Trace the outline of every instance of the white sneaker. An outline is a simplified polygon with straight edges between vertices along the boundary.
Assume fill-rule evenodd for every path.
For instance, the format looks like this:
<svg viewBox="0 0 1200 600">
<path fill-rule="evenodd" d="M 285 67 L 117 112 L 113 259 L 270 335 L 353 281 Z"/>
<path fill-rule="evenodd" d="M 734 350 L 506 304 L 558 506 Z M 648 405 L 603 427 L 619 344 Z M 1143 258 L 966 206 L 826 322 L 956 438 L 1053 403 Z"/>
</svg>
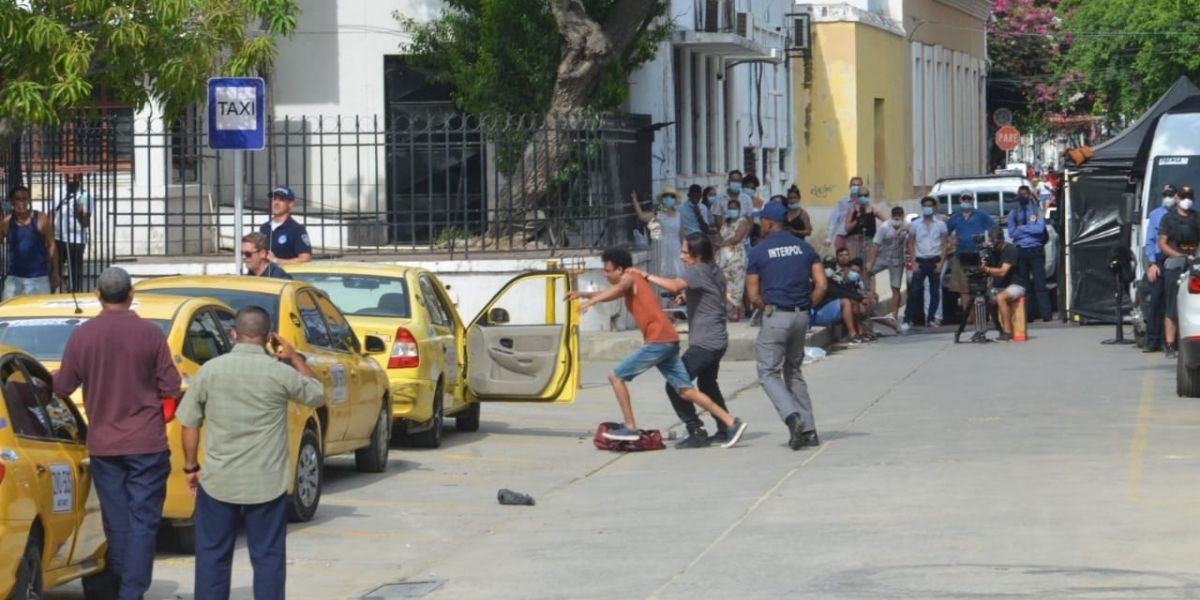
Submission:
<svg viewBox="0 0 1200 600">
<path fill-rule="evenodd" d="M 899 330 L 901 335 L 908 335 L 911 329 L 911 324 L 906 321 L 901 323 Z"/>
</svg>

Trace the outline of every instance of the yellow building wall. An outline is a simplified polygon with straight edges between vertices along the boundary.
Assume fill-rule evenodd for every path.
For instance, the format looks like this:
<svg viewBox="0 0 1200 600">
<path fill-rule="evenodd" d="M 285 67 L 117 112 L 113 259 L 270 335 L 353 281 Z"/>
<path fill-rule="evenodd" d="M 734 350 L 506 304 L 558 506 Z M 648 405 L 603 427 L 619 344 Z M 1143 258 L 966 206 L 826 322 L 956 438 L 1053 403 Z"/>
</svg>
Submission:
<svg viewBox="0 0 1200 600">
<path fill-rule="evenodd" d="M 911 84 L 908 65 L 910 50 L 904 37 L 866 25 L 851 22 L 813 23 L 811 57 L 793 60 L 795 126 L 794 137 L 797 180 L 806 204 L 820 213 L 847 193 L 849 179 L 857 174 L 870 186 L 876 200 L 893 203 L 905 200 L 912 187 L 911 138 Z M 813 218 L 818 236 L 823 235 L 824 219 Z"/>
</svg>

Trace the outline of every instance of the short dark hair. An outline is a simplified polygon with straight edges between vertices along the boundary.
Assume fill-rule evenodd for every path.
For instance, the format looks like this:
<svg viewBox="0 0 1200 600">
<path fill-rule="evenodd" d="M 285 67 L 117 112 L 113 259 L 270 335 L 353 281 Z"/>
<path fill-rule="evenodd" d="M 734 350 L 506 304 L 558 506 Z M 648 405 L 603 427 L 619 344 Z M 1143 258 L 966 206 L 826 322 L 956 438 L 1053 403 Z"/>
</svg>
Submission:
<svg viewBox="0 0 1200 600">
<path fill-rule="evenodd" d="M 904 216 L 904 211 L 903 207 L 899 206 L 894 206 L 891 210 L 891 216 Z"/>
<path fill-rule="evenodd" d="M 251 232 L 242 237 L 242 243 L 249 243 L 255 246 L 258 251 L 268 250 L 268 239 L 266 235 L 260 232 Z"/>
<path fill-rule="evenodd" d="M 740 210 L 741 206 L 739 198 L 730 198 L 726 204 L 727 210 L 731 206 L 736 204 L 738 209 Z"/>
<path fill-rule="evenodd" d="M 123 304 L 129 300 L 132 284 L 129 274 L 123 269 L 119 267 L 110 267 L 102 272 L 97 280 L 97 289 L 103 303 L 116 305 Z"/>
<path fill-rule="evenodd" d="M 714 256 L 714 251 L 712 243 L 708 237 L 702 234 L 693 233 L 688 235 L 685 240 L 687 244 L 688 253 L 692 256 L 697 258 L 704 263 L 709 263 L 713 262 Z"/>
<path fill-rule="evenodd" d="M 699 196 L 703 194 L 703 189 L 700 185 L 696 184 L 690 185 L 687 193 L 689 197 L 694 195 Z"/>
<path fill-rule="evenodd" d="M 772 202 L 776 202 L 780 204 L 787 205 L 788 203 L 788 198 L 783 195 L 777 194 L 772 196 L 770 200 Z"/>
<path fill-rule="evenodd" d="M 737 169 L 729 170 L 728 177 L 732 177 L 734 175 L 742 176 L 744 174 L 739 170 Z"/>
<path fill-rule="evenodd" d="M 761 185 L 758 179 L 755 175 L 751 173 L 744 176 L 742 181 L 744 185 L 752 185 L 757 186 Z"/>
<path fill-rule="evenodd" d="M 858 180 L 862 183 L 863 179 L 861 176 L 855 175 L 850 178 L 849 183 L 852 184 L 854 180 Z"/>
<path fill-rule="evenodd" d="M 632 256 L 628 250 L 618 247 L 610 247 L 603 252 L 601 257 L 602 263 L 606 262 L 612 264 L 616 267 L 623 269 L 630 269 L 633 265 Z"/>
<path fill-rule="evenodd" d="M 864 266 L 864 260 L 860 257 L 855 257 L 849 262 L 849 266 L 857 266 L 861 268 Z"/>
<path fill-rule="evenodd" d="M 988 230 L 988 235 L 991 241 L 995 243 L 1005 243 L 1004 232 L 1004 227 L 997 225 Z"/>
<path fill-rule="evenodd" d="M 843 252 L 848 253 L 849 253 L 849 249 L 845 247 L 841 247 L 843 248 L 839 248 L 835 251 L 835 255 L 839 255 L 843 253 Z"/>
<path fill-rule="evenodd" d="M 271 330 L 271 319 L 269 313 L 263 308 L 256 305 L 250 305 L 244 307 L 237 312 L 235 320 L 235 329 L 239 337 L 245 339 L 266 339 Z"/>
<path fill-rule="evenodd" d="M 29 187 L 22 185 L 17 185 L 10 189 L 8 196 L 8 200 L 11 202 L 15 196 L 18 191 L 24 191 L 31 194 L 31 191 Z"/>
<path fill-rule="evenodd" d="M 920 203 L 923 207 L 926 203 L 933 204 L 935 207 L 939 201 L 937 199 L 931 196 L 926 196 L 921 199 Z"/>
<path fill-rule="evenodd" d="M 798 197 L 802 197 L 800 190 L 797 185 L 793 184 L 787 190 L 786 194 L 789 196 L 794 192 Z"/>
<path fill-rule="evenodd" d="M 1018 191 L 1025 191 L 1032 192 L 1030 186 L 1026 185 L 1021 185 L 1018 189 Z"/>
</svg>

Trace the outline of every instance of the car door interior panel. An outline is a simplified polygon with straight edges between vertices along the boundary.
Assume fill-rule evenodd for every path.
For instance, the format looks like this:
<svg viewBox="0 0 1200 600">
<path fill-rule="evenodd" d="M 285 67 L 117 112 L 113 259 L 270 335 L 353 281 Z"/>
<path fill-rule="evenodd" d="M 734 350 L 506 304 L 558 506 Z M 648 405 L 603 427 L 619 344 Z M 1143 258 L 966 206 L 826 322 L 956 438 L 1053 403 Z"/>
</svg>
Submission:
<svg viewBox="0 0 1200 600">
<path fill-rule="evenodd" d="M 515 325 L 489 326 L 478 324 L 468 334 L 468 362 L 476 367 L 470 370 L 469 385 L 476 394 L 488 396 L 534 396 L 543 392 L 550 383 L 557 369 L 563 332 L 563 325 Z"/>
</svg>

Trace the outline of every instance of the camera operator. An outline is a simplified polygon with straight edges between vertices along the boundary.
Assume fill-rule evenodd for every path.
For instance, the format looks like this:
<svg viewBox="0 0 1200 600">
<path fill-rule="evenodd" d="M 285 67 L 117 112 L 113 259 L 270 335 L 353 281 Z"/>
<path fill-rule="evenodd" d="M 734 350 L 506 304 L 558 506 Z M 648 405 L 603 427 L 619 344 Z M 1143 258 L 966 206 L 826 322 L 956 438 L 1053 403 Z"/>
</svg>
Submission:
<svg viewBox="0 0 1200 600">
<path fill-rule="evenodd" d="M 1177 295 L 1180 277 L 1188 267 L 1189 260 L 1195 253 L 1200 242 L 1200 217 L 1193 209 L 1194 192 L 1190 186 L 1184 185 L 1179 189 L 1178 200 L 1173 209 L 1163 216 L 1159 229 L 1158 245 L 1164 269 L 1166 318 L 1164 324 L 1164 336 L 1166 344 L 1165 358 L 1174 359 L 1176 355 L 1177 319 Z"/>
<path fill-rule="evenodd" d="M 992 288 L 994 292 L 998 315 L 998 325 L 1001 331 L 998 341 L 1011 341 L 1013 333 L 1012 316 L 1015 305 L 1026 293 L 1024 282 L 1020 280 L 1016 266 L 1020 258 L 1020 252 L 1016 246 L 1005 241 L 1003 230 L 994 227 L 990 233 L 992 244 L 990 252 L 985 246 L 980 246 L 981 255 L 987 255 L 981 268 L 984 274 L 992 278 Z"/>
</svg>

